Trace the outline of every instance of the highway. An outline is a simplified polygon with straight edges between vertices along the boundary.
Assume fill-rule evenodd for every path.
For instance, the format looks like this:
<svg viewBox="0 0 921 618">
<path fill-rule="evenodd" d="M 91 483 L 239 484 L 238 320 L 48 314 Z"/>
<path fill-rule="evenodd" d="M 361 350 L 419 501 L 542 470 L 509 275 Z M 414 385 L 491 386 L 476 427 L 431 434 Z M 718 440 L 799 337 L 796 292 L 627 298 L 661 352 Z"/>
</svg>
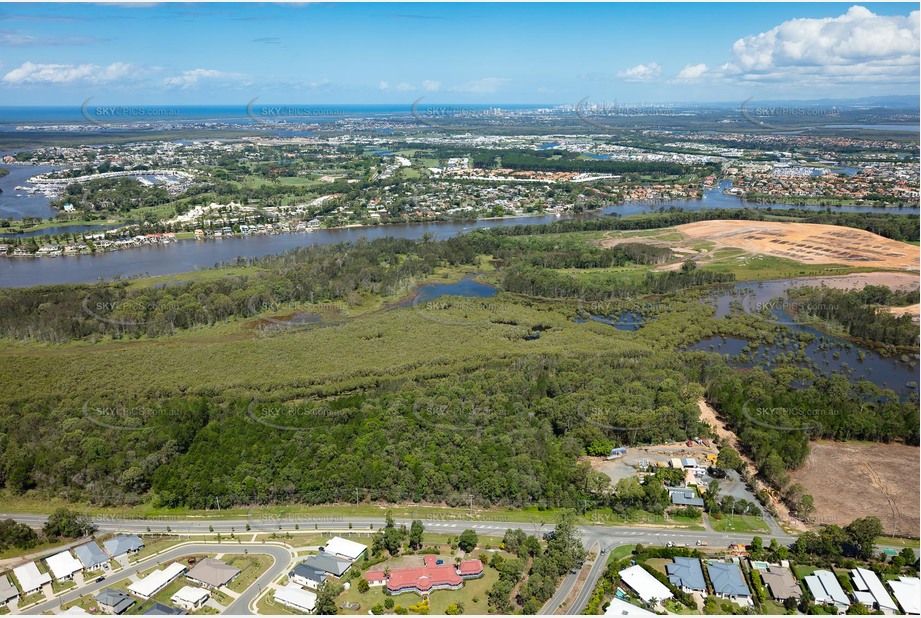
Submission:
<svg viewBox="0 0 921 618">
<path fill-rule="evenodd" d="M 147 533 L 156 532 L 201 536 L 233 532 L 239 535 L 256 532 L 295 532 L 295 526 L 302 533 L 317 531 L 342 534 L 369 533 L 384 526 L 384 518 L 357 517 L 353 518 L 255 515 L 240 519 L 192 519 L 183 517 L 132 519 L 113 516 L 95 516 L 91 519 L 101 532 Z M 753 533 L 727 533 L 666 528 L 594 525 L 578 527 L 585 548 L 605 548 L 606 554 L 598 556 L 574 602 L 564 609 L 568 615 L 581 613 L 604 570 L 608 554 L 612 548 L 622 545 L 664 545 L 669 542 L 694 546 L 699 539 L 714 547 L 725 546 L 731 543 L 750 543 Z M 161 561 L 191 553 L 214 552 L 215 547 L 248 548 L 251 552 L 270 553 L 276 560 L 272 568 L 227 610 L 230 614 L 249 614 L 248 606 L 261 589 L 287 569 L 291 557 L 287 549 L 270 545 L 232 542 L 219 544 L 211 543 L 173 549 L 118 573 L 119 578 L 134 573 L 139 566 L 143 570 Z M 469 528 L 484 536 L 502 536 L 509 529 L 520 528 L 530 534 L 541 535 L 554 529 L 554 523 L 436 519 L 422 517 L 426 530 L 438 533 L 458 533 Z M 579 575 L 567 574 L 553 598 L 544 607 L 542 613 L 552 614 L 571 593 Z M 105 587 L 108 583 L 91 584 L 41 605 L 25 613 L 39 613 L 59 604 Z M 11 518 L 39 529 L 47 519 L 46 515 L 0 513 L 0 519 Z M 784 544 L 793 543 L 795 536 L 758 533 L 767 541 L 774 537 Z M 396 525 L 412 523 L 409 518 L 395 518 Z"/>
</svg>

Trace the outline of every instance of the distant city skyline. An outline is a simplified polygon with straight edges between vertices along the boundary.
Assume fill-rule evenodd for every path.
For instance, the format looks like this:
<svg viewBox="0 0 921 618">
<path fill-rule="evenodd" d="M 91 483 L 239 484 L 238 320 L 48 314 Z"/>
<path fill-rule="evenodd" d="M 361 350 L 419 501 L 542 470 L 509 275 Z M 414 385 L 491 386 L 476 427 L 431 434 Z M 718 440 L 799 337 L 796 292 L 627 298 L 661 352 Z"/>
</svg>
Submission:
<svg viewBox="0 0 921 618">
<path fill-rule="evenodd" d="M 90 97 L 95 104 L 245 105 L 257 96 L 262 103 L 408 105 L 423 96 L 425 103 L 514 104 L 575 104 L 586 98 L 594 102 L 657 103 L 840 98 L 919 94 L 919 14 L 917 3 L 851 4 L 276 4 L 5 4 L 0 4 L 0 98 L 5 106 L 48 105 L 79 106 Z"/>
</svg>

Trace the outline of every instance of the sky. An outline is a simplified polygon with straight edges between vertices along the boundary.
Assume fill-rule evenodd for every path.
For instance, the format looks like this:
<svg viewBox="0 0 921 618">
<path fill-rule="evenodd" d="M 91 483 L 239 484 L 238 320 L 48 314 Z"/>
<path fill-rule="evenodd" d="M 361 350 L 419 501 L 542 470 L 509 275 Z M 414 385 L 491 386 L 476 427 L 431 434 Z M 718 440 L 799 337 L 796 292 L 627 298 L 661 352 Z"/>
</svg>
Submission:
<svg viewBox="0 0 921 618">
<path fill-rule="evenodd" d="M 878 95 L 919 94 L 919 12 L 917 3 L 510 4 L 360 3 L 240 4 L 0 4 L 0 105 L 79 105 L 91 97 L 94 104 L 143 105 L 244 105 L 250 101 L 306 104 L 410 104 L 423 96 L 425 103 L 468 103 L 575 104 L 584 99 L 623 103 L 668 103 L 784 99 L 847 98 Z"/>
</svg>

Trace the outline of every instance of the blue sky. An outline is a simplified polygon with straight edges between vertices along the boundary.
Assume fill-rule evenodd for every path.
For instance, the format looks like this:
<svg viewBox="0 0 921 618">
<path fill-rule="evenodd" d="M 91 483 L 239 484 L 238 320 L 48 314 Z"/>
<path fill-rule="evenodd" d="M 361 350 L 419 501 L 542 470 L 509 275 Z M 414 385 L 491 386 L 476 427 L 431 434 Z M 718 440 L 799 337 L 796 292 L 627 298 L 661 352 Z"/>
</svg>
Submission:
<svg viewBox="0 0 921 618">
<path fill-rule="evenodd" d="M 259 96 L 259 103 L 410 103 L 420 97 L 431 103 L 576 103 L 584 98 L 625 103 L 658 102 L 735 101 L 747 99 L 847 97 L 919 93 L 919 18 L 918 3 L 692 4 L 319 4 L 184 4 L 104 5 L 0 4 L 0 98 L 4 105 L 78 105 L 91 96 L 95 104 L 243 104 Z"/>
</svg>

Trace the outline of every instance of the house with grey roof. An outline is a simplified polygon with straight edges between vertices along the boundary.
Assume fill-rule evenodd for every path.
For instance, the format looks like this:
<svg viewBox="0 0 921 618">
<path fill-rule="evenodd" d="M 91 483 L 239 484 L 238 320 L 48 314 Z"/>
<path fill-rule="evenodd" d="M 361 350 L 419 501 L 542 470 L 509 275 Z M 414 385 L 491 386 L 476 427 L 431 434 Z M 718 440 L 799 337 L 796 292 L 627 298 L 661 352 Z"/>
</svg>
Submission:
<svg viewBox="0 0 921 618">
<path fill-rule="evenodd" d="M 89 543 L 75 547 L 74 552 L 85 569 L 90 570 L 94 570 L 102 568 L 103 564 L 107 563 L 109 559 L 108 554 L 102 550 L 94 540 Z"/>
<path fill-rule="evenodd" d="M 187 578 L 203 585 L 207 588 L 218 588 L 227 584 L 240 573 L 240 570 L 220 560 L 209 558 L 204 558 L 195 565 L 187 574 Z"/>
<path fill-rule="evenodd" d="M 749 599 L 751 594 L 738 565 L 732 562 L 728 563 L 722 562 L 710 562 L 707 568 L 714 591 L 717 596 L 733 600 Z"/>
<path fill-rule="evenodd" d="M 770 565 L 765 569 L 760 572 L 761 578 L 768 590 L 771 597 L 776 600 L 783 601 L 790 597 L 799 600 L 802 596 L 802 591 L 795 577 L 790 569 L 786 567 L 774 565 Z"/>
<path fill-rule="evenodd" d="M 289 573 L 290 580 L 302 586 L 310 588 L 317 589 L 319 585 L 326 581 L 326 572 L 304 562 L 300 562 Z"/>
<path fill-rule="evenodd" d="M 326 573 L 336 577 L 340 577 L 351 567 L 351 563 L 345 560 L 339 559 L 329 554 L 323 553 L 319 553 L 308 558 L 302 563 L 312 568 Z"/>
<path fill-rule="evenodd" d="M 187 612 L 158 602 L 156 602 L 142 615 L 187 615 Z"/>
<path fill-rule="evenodd" d="M 704 507 L 704 500 L 697 496 L 696 492 L 692 489 L 670 489 L 669 492 L 672 505 L 685 506 Z"/>
<path fill-rule="evenodd" d="M 145 546 L 143 542 L 137 535 L 117 535 L 117 536 L 104 542 L 103 546 L 111 557 L 116 558 L 124 554 L 136 552 Z"/>
<path fill-rule="evenodd" d="M 666 569 L 669 580 L 672 584 L 684 591 L 689 593 L 695 591 L 706 592 L 706 584 L 700 560 L 695 558 L 681 557 L 675 556 L 672 563 L 666 563 Z"/>
<path fill-rule="evenodd" d="M 95 597 L 101 609 L 108 614 L 118 615 L 123 613 L 136 602 L 131 597 L 123 591 L 111 588 L 106 588 Z"/>
<path fill-rule="evenodd" d="M 18 589 L 12 583 L 8 575 L 0 575 L 0 607 L 5 606 L 10 601 L 18 597 L 19 593 Z"/>
</svg>

